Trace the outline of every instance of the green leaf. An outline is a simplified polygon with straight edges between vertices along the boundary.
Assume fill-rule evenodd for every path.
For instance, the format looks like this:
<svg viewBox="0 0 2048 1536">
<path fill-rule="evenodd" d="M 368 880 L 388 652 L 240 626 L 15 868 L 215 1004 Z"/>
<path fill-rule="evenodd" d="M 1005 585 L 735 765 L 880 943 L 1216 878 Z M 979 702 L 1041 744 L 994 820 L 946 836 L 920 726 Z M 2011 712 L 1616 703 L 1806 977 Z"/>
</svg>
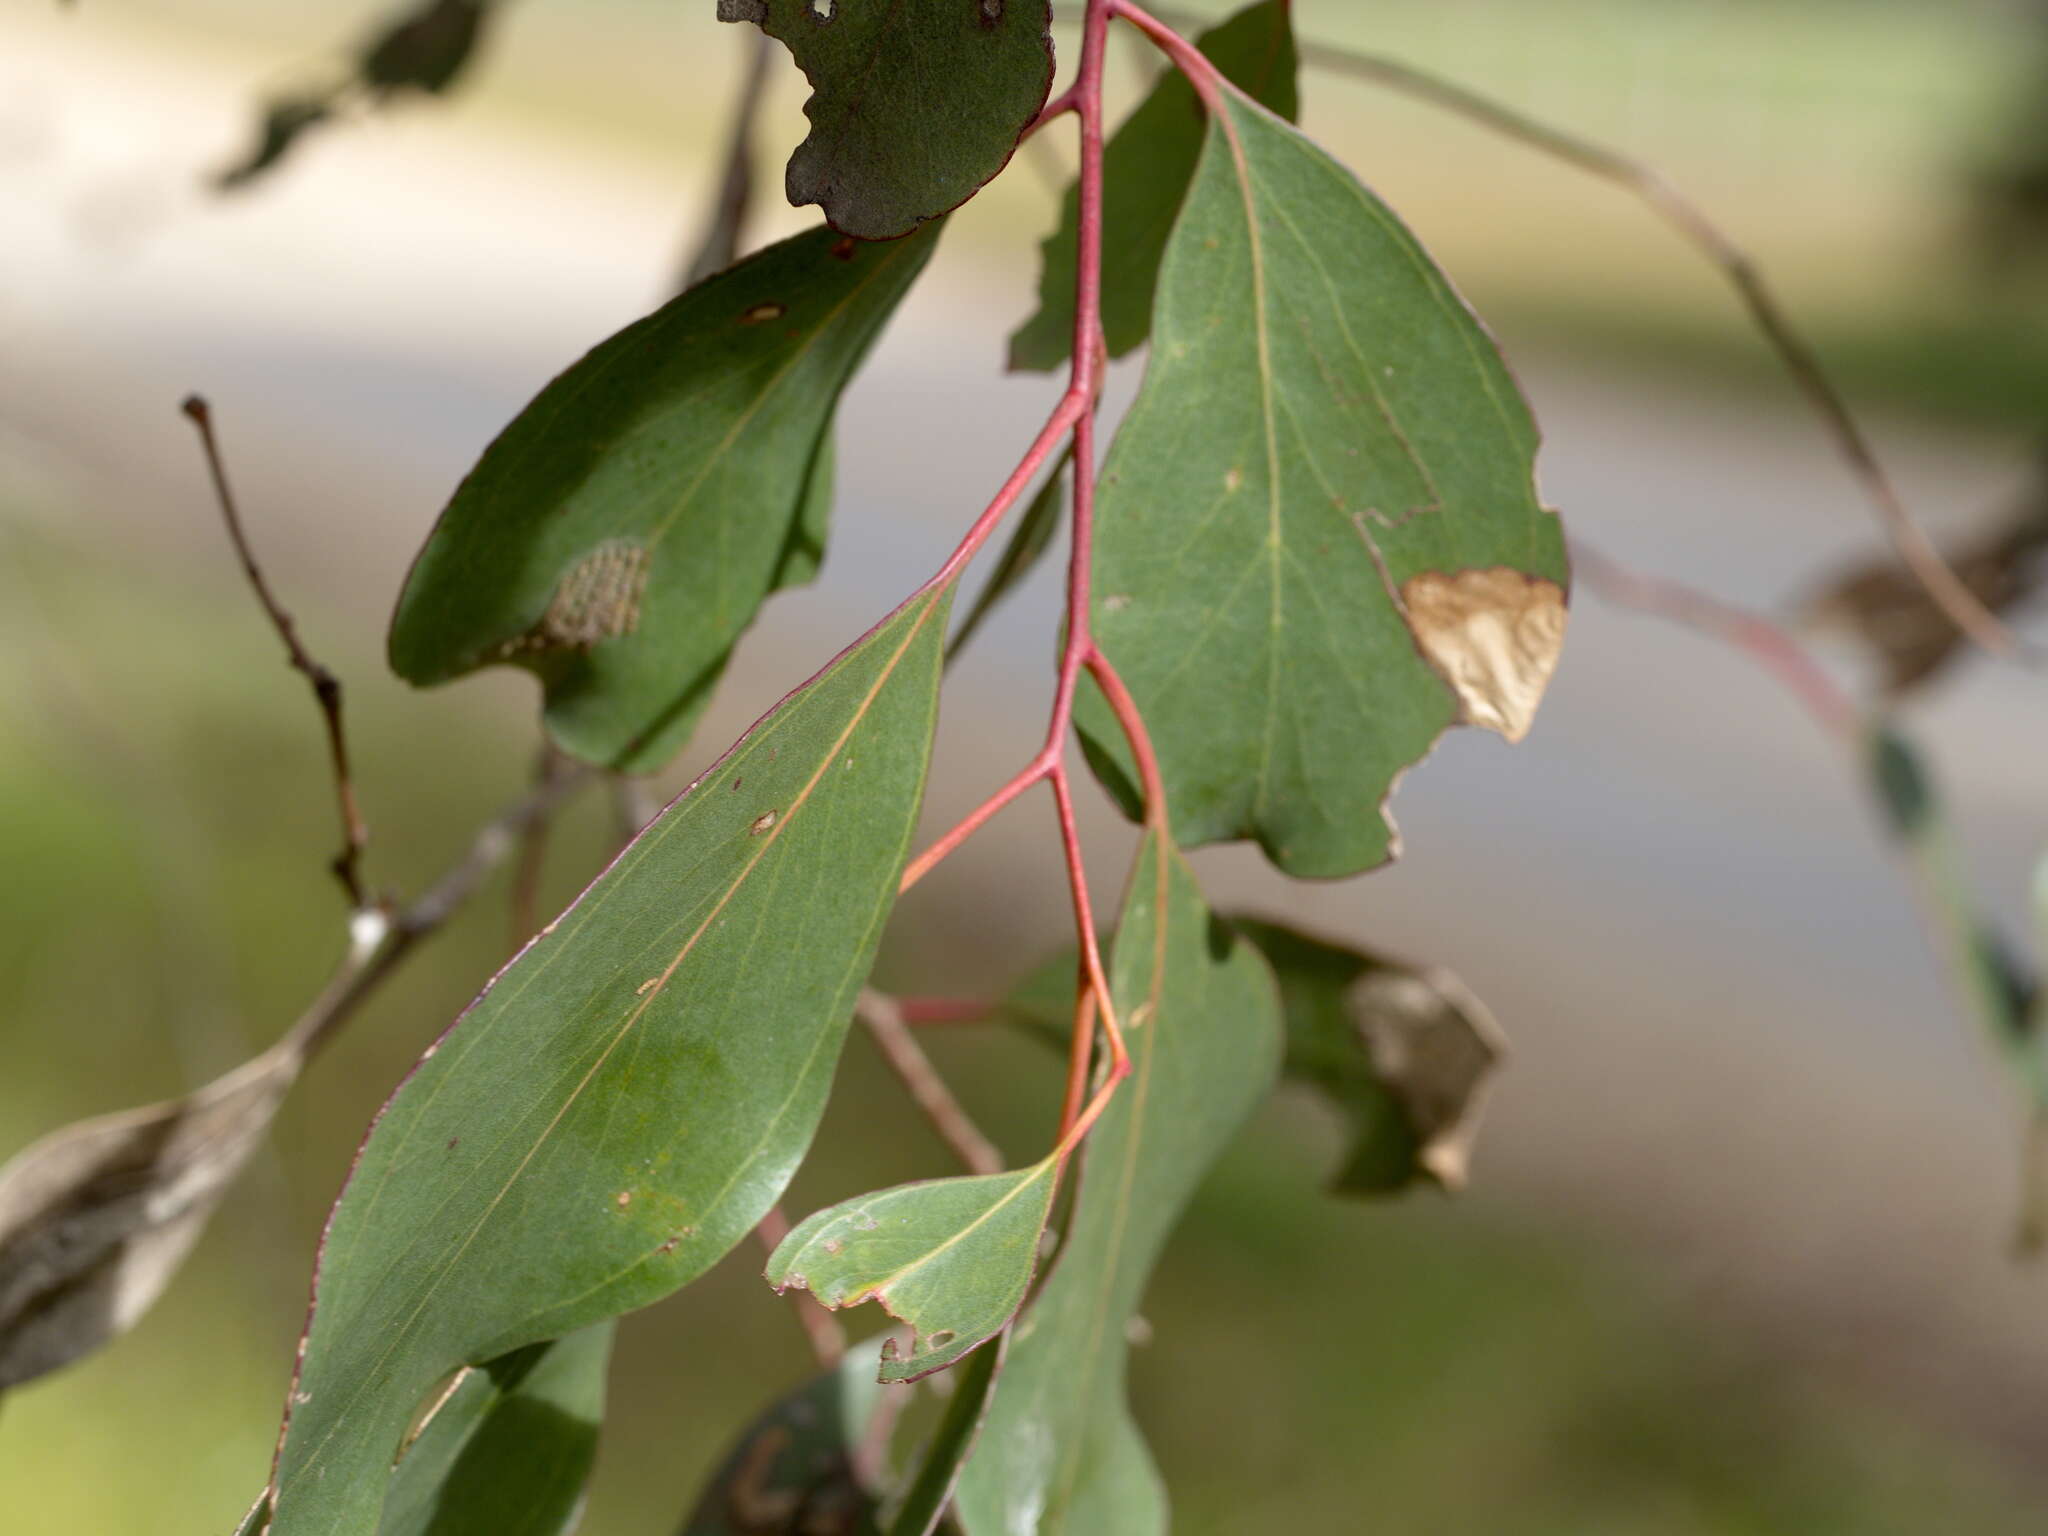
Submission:
<svg viewBox="0 0 2048 1536">
<path fill-rule="evenodd" d="M 364 48 L 357 70 L 363 84 L 375 91 L 417 90 L 431 94 L 445 93 L 464 72 L 475 53 L 492 8 L 488 0 L 428 0 L 395 21 Z"/>
<path fill-rule="evenodd" d="M 595 1459 L 614 1325 L 607 1321 L 555 1342 L 530 1345 L 466 1373 L 421 1430 L 392 1473 L 379 1536 L 560 1536 L 573 1528 Z"/>
<path fill-rule="evenodd" d="M 961 623 L 948 647 L 949 662 L 961 652 L 994 608 L 1028 576 L 1044 556 L 1057 530 L 1066 497 L 1068 460 L 1064 459 L 1040 489 L 1010 537 L 965 619 Z"/>
<path fill-rule="evenodd" d="M 876 1495 L 856 1463 L 881 1394 L 876 1378 L 878 1348 L 872 1343 L 849 1350 L 841 1363 L 777 1402 L 740 1436 L 682 1528 L 681 1536 L 804 1536 L 811 1532 L 842 1536 L 880 1536 Z"/>
<path fill-rule="evenodd" d="M 1102 318 L 1110 356 L 1121 357 L 1141 346 L 1150 335 L 1155 289 L 1163 253 L 1202 149 L 1205 117 L 1194 89 L 1178 70 L 1170 70 L 1112 138 L 1105 151 Z M 1231 82 L 1290 122 L 1299 115 L 1298 61 L 1287 0 L 1261 0 L 1199 37 L 1197 44 Z M 1011 337 L 1009 366 L 1017 370 L 1052 371 L 1070 358 L 1074 325 L 1079 214 L 1078 189 L 1069 188 L 1058 229 L 1043 243 L 1038 312 Z"/>
<path fill-rule="evenodd" d="M 1003 1329 L 1020 1308 L 1030 1284 L 1058 1180 L 1060 1159 L 1055 1155 L 1025 1170 L 922 1182 L 856 1198 L 811 1216 L 792 1230 L 769 1259 L 765 1278 L 778 1290 L 807 1289 L 825 1306 L 836 1309 L 874 1300 L 913 1330 L 911 1349 L 904 1356 L 893 1337 L 882 1348 L 881 1381 L 910 1382 L 952 1364 Z"/>
<path fill-rule="evenodd" d="M 754 23 L 785 44 L 815 90 L 805 109 L 812 130 L 788 162 L 785 190 L 792 205 L 820 204 L 834 228 L 863 239 L 890 240 L 963 203 L 1003 169 L 1047 98 L 1055 70 L 1047 0 L 718 0 L 721 21 Z"/>
<path fill-rule="evenodd" d="M 393 669 L 415 685 L 439 682 L 504 662 L 533 670 L 546 688 L 545 723 L 558 746 L 584 760 L 635 773 L 655 770 L 685 741 L 732 647 L 771 589 L 814 572 L 830 482 L 827 432 L 840 390 L 929 257 L 938 232 L 884 247 L 845 242 L 822 228 L 759 252 L 612 337 L 548 386 L 494 442 L 459 489 L 418 558 L 399 603 L 389 643 Z"/>
<path fill-rule="evenodd" d="M 1135 696 L 1159 753 L 1175 833 L 1188 844 L 1254 837 L 1277 866 L 1295 876 L 1345 876 L 1384 861 L 1395 849 L 1384 803 L 1397 777 L 1460 718 L 1521 739 L 1562 645 L 1567 562 L 1557 517 L 1540 506 L 1533 483 L 1534 424 L 1490 340 L 1409 234 L 1346 170 L 1280 119 L 1228 91 L 1163 263 L 1147 377 L 1107 459 L 1098 510 L 1094 623 L 1098 640 Z M 1127 754 L 1098 697 L 1083 695 L 1083 729 L 1112 789 L 1129 776 Z"/>
<path fill-rule="evenodd" d="M 956 1515 L 969 1536 L 1156 1536 L 1165 1529 L 1165 1494 L 1125 1403 L 1126 1337 L 1150 1272 L 1196 1186 L 1274 1079 L 1280 1056 L 1278 1008 L 1271 976 L 1255 950 L 1211 915 L 1181 855 L 1154 834 L 1145 838 L 1122 915 L 1112 961 L 1112 987 L 1130 1042 L 1134 1069 L 1089 1137 L 1073 1217 L 1047 1282 L 1016 1328 L 995 1404 L 956 1494 Z M 1217 1389 L 1234 1386 L 1238 1374 L 1218 1363 Z"/>
<path fill-rule="evenodd" d="M 947 598 L 943 590 L 908 603 L 769 716 L 632 843 L 604 875 L 520 955 L 425 1056 L 380 1116 L 328 1224 L 309 1327 L 278 1461 L 275 1536 L 367 1536 L 376 1530 L 385 1468 L 424 1393 L 454 1369 L 570 1332 L 660 1298 L 699 1276 L 751 1230 L 779 1196 L 814 1134 L 852 1009 L 892 903 L 918 812 L 934 723 Z"/>
<path fill-rule="evenodd" d="M 1332 1186 L 1336 1193 L 1367 1196 L 1397 1194 L 1424 1180 L 1452 1190 L 1464 1187 L 1483 1091 L 1505 1053 L 1504 1037 L 1488 1012 L 1455 977 L 1443 969 L 1416 967 L 1258 919 L 1235 917 L 1232 922 L 1265 956 L 1278 979 L 1287 1039 L 1285 1074 L 1319 1089 L 1353 1124 L 1353 1145 Z"/>
<path fill-rule="evenodd" d="M 989 1347 L 975 1351 L 949 1380 L 953 1389 L 940 1423 L 922 1452 L 917 1473 L 890 1526 L 890 1536 L 932 1536 L 940 1529 L 966 1461 L 986 1420 L 1010 1341 L 1006 1331 Z"/>
</svg>

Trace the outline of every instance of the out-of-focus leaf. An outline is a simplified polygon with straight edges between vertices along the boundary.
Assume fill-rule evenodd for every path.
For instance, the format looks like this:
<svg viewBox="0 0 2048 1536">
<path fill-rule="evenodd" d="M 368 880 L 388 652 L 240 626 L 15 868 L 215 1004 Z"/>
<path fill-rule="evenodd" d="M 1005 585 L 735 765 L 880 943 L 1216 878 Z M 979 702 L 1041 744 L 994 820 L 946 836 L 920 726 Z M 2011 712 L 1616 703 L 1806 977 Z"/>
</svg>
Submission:
<svg viewBox="0 0 2048 1536">
<path fill-rule="evenodd" d="M 868 1344 L 849 1351 L 840 1366 L 817 1377 L 777 1403 L 741 1435 L 681 1529 L 680 1536 L 880 1536 L 876 1494 L 860 1464 L 859 1452 L 873 1421 L 881 1391 L 876 1378 L 877 1348 Z"/>
<path fill-rule="evenodd" d="M 1962 652 L 1966 638 L 1929 595 L 1923 583 L 1890 558 L 1858 565 L 1834 579 L 1804 605 L 1804 618 L 1819 628 L 1840 630 L 1854 637 L 1876 662 L 1885 694 L 1896 699 L 1911 693 L 1939 675 Z M 2048 461 L 2044 463 L 2033 489 L 1996 527 L 1944 551 L 1948 564 L 1988 610 L 2005 615 L 2037 595 L 2048 581 Z"/>
<path fill-rule="evenodd" d="M 1063 460 L 1040 489 L 1017 524 L 965 619 L 961 622 L 948 648 L 949 660 L 962 651 L 992 611 L 1040 563 L 1058 528 L 1067 488 L 1067 460 Z"/>
<path fill-rule="evenodd" d="M 244 157 L 216 174 L 213 185 L 224 192 L 243 186 L 279 163 L 305 132 L 327 120 L 335 110 L 331 99 L 323 96 L 285 96 L 265 104 L 259 119 L 255 141 Z"/>
<path fill-rule="evenodd" d="M 90 1353 L 132 1325 L 160 1296 L 228 1188 L 261 1144 L 279 1105 L 304 1064 L 303 1044 L 290 1038 L 186 1098 L 68 1125 L 27 1148 L 0 1169 L 0 1390 L 18 1385 Z"/>
<path fill-rule="evenodd" d="M 393 1471 L 379 1536 L 561 1536 L 575 1528 L 596 1454 L 614 1326 L 607 1321 L 554 1342 L 531 1345 L 465 1373 L 426 1422 Z"/>
<path fill-rule="evenodd" d="M 399 603 L 389 643 L 393 668 L 414 684 L 438 683 L 493 663 L 530 668 L 546 689 L 545 723 L 558 746 L 584 760 L 635 773 L 657 769 L 686 739 L 734 643 L 774 586 L 813 570 L 831 478 L 824 440 L 841 388 L 930 255 L 938 231 L 886 246 L 845 242 L 822 228 L 761 251 L 614 336 L 549 385 L 493 443 L 463 483 L 418 558 Z"/>
<path fill-rule="evenodd" d="M 429 0 L 404 15 L 365 45 L 358 64 L 358 76 L 367 87 L 380 92 L 415 90 L 431 94 L 442 94 L 457 80 L 472 59 L 493 6 L 486 0 Z"/>
<path fill-rule="evenodd" d="M 948 594 L 939 590 L 909 602 L 769 716 L 641 834 L 577 902 L 535 938 L 423 1058 L 378 1118 L 330 1219 L 275 1476 L 273 1536 L 373 1536 L 380 1517 L 386 1468 L 425 1393 L 455 1369 L 561 1336 L 662 1297 L 699 1276 L 750 1231 L 779 1197 L 816 1129 L 852 1010 L 891 906 L 918 812 L 935 718 Z"/>
<path fill-rule="evenodd" d="M 1059 1158 L 1051 1157 L 1030 1168 L 998 1174 L 913 1183 L 848 1201 L 811 1216 L 792 1230 L 769 1259 L 765 1278 L 778 1290 L 807 1289 L 825 1306 L 836 1309 L 874 1300 L 913 1331 L 907 1355 L 892 1337 L 883 1347 L 881 1377 L 884 1382 L 912 1381 L 952 1364 L 1005 1328 L 1022 1303 L 1030 1283 L 1058 1180 Z"/>
<path fill-rule="evenodd" d="M 920 1455 L 918 1470 L 890 1525 L 890 1536 L 932 1536 L 947 1524 L 945 1516 L 965 1463 L 985 1422 L 1010 1340 L 1006 1331 L 988 1347 L 976 1351 L 950 1378 L 954 1388 L 940 1423 Z"/>
<path fill-rule="evenodd" d="M 1184 74 L 1169 71 L 1111 139 L 1105 151 L 1102 318 L 1109 354 L 1120 358 L 1143 344 L 1149 335 L 1160 262 L 1202 148 L 1205 122 L 1196 93 Z M 1298 61 L 1287 0 L 1261 0 L 1199 37 L 1198 45 L 1226 77 L 1254 99 L 1291 121 L 1299 114 Z M 1075 310 L 1079 212 L 1078 189 L 1069 188 L 1058 229 L 1043 243 L 1038 311 L 1011 337 L 1009 365 L 1018 370 L 1051 371 L 1071 357 Z"/>
<path fill-rule="evenodd" d="M 786 45 L 815 90 L 805 109 L 812 130 L 788 162 L 785 190 L 792 205 L 819 204 L 835 229 L 866 240 L 891 240 L 963 203 L 1002 170 L 1047 98 L 1054 70 L 1048 0 L 744 0 L 718 0 L 721 21 L 754 23 Z"/>
<path fill-rule="evenodd" d="M 1411 236 L 1350 173 L 1280 119 L 1227 87 L 1162 266 L 1147 377 L 1107 460 L 1099 503 L 1093 615 L 1097 638 L 1136 698 L 1159 754 L 1175 833 L 1186 844 L 1255 837 L 1274 864 L 1296 876 L 1344 876 L 1383 862 L 1395 849 L 1384 805 L 1398 776 L 1461 719 L 1519 741 L 1528 729 L 1563 642 L 1567 561 L 1558 518 L 1539 503 L 1533 481 L 1534 423 L 1490 339 Z M 1128 798 L 1127 750 L 1098 697 L 1084 695 L 1083 730 L 1106 785 Z"/>
<path fill-rule="evenodd" d="M 1331 1187 L 1340 1194 L 1394 1195 L 1425 1179 L 1455 1191 L 1465 1184 L 1484 1091 L 1505 1052 L 1504 1038 L 1488 1011 L 1452 974 L 1439 968 L 1415 967 L 1262 920 L 1237 916 L 1232 922 L 1263 952 L 1278 978 L 1287 1037 L 1286 1074 L 1320 1089 L 1353 1124 L 1353 1146 Z"/>
<path fill-rule="evenodd" d="M 1256 952 L 1210 913 L 1179 852 L 1150 833 L 1141 847 L 1115 941 L 1112 982 L 1135 1068 L 1089 1137 L 1071 1224 L 1045 1284 L 1016 1327 L 998 1393 L 956 1493 L 956 1517 L 970 1536 L 1156 1536 L 1165 1529 L 1165 1493 L 1125 1402 L 1126 1335 L 1159 1252 L 1200 1180 L 1274 1079 L 1280 1058 L 1279 1011 L 1271 974 Z M 1216 1388 L 1227 1391 L 1242 1373 L 1218 1362 Z"/>
</svg>

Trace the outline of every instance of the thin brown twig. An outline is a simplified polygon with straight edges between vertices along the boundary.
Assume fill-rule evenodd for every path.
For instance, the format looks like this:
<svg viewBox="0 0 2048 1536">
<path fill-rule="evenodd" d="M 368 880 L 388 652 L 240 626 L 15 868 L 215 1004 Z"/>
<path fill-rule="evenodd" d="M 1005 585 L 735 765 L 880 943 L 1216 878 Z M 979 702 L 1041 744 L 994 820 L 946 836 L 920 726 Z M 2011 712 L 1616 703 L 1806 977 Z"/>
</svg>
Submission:
<svg viewBox="0 0 2048 1536">
<path fill-rule="evenodd" d="M 2040 652 L 2016 636 L 1958 575 L 1912 515 L 1845 400 L 1767 282 L 1758 264 L 1660 170 L 1614 150 L 1539 122 L 1490 99 L 1391 58 L 1304 39 L 1299 45 L 1301 59 L 1310 65 L 1396 90 L 1450 111 L 1631 192 L 1696 249 L 1729 281 L 1764 339 L 1821 422 L 1874 509 L 1900 559 L 1952 623 L 1985 650 L 2006 659 L 2039 664 Z M 1161 19 L 1200 20 L 1177 6 L 1150 8 Z"/>
<path fill-rule="evenodd" d="M 354 790 L 343 718 L 342 689 L 338 678 L 306 650 L 298 635 L 294 619 L 272 591 L 256 559 L 236 507 L 212 424 L 210 405 L 196 393 L 186 398 L 181 410 L 196 426 L 222 516 L 242 568 L 268 619 L 286 647 L 289 664 L 307 679 L 323 716 L 342 829 L 343 846 L 331 863 L 331 870 L 342 885 L 354 910 L 364 912 L 375 906 L 362 881 L 360 866 L 368 835 Z"/>
<path fill-rule="evenodd" d="M 845 1356 L 846 1340 L 844 1330 L 828 1309 L 805 1289 L 787 1291 L 794 1313 L 804 1330 L 818 1364 L 828 1370 L 836 1368 Z M 790 1231 L 790 1223 L 779 1205 L 770 1210 L 755 1227 L 754 1234 L 764 1253 L 771 1256 Z"/>
<path fill-rule="evenodd" d="M 708 213 L 704 231 L 686 264 L 681 289 L 689 288 L 731 265 L 737 258 L 753 196 L 754 133 L 765 94 L 774 43 L 765 31 L 749 26 L 747 69 L 734 104 L 725 151 L 725 168 Z"/>
<path fill-rule="evenodd" d="M 296 1022 L 287 1036 L 310 1057 L 325 1044 L 421 942 L 435 933 L 470 899 L 481 884 L 514 851 L 527 828 L 546 817 L 591 775 L 591 770 L 578 766 L 537 787 L 479 828 L 462 856 L 419 896 L 390 917 L 374 909 L 357 913 L 349 955 L 312 1007 Z"/>
<path fill-rule="evenodd" d="M 544 814 L 527 823 L 520 837 L 510 900 L 511 943 L 516 950 L 539 928 L 539 899 L 552 818 Z M 574 761 L 548 741 L 544 741 L 538 755 L 535 770 L 535 786 L 542 786 L 575 768 Z"/>
<path fill-rule="evenodd" d="M 894 999 L 872 989 L 863 989 L 854 1010 L 884 1058 L 933 1127 L 971 1173 L 985 1175 L 1001 1173 L 1007 1165 L 999 1149 L 981 1132 L 912 1034 L 912 1029 Z"/>
</svg>

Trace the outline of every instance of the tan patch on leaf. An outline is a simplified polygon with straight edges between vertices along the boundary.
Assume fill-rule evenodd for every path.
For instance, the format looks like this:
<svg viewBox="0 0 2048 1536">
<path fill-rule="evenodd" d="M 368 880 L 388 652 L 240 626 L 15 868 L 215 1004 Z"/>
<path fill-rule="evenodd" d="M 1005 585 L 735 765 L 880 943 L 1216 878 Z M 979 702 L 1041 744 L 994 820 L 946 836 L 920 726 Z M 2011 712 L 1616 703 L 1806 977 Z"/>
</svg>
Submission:
<svg viewBox="0 0 2048 1536">
<path fill-rule="evenodd" d="M 1456 692 L 1463 722 L 1496 731 L 1513 743 L 1526 737 L 1561 651 L 1567 618 L 1564 594 L 1557 583 L 1502 566 L 1448 573 L 1426 572 L 1409 579 L 1400 589 L 1407 623 L 1425 657 Z"/>
<path fill-rule="evenodd" d="M 1417 1162 L 1445 1189 L 1455 1191 L 1465 1187 L 1485 1090 L 1506 1053 L 1506 1039 L 1484 1006 L 1449 972 L 1389 969 L 1370 972 L 1359 980 L 1351 996 L 1351 1012 L 1379 1077 L 1400 1103 L 1419 1143 Z"/>
<path fill-rule="evenodd" d="M 536 631 L 536 639 L 542 646 L 586 650 L 605 640 L 630 634 L 637 627 L 648 568 L 648 550 L 634 539 L 612 539 L 600 544 L 564 574 Z"/>
</svg>

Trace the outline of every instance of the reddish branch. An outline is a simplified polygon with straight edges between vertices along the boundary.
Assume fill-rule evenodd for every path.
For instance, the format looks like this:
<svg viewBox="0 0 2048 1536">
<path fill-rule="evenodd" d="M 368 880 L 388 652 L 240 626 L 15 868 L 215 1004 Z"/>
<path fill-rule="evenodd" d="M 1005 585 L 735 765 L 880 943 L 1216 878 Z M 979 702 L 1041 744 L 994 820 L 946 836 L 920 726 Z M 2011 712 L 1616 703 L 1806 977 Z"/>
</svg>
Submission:
<svg viewBox="0 0 2048 1536">
<path fill-rule="evenodd" d="M 195 394 L 183 401 L 182 412 L 194 423 L 204 452 L 223 519 L 243 571 L 270 622 L 286 647 L 289 664 L 307 679 L 323 716 L 343 835 L 343 846 L 330 865 L 356 911 L 374 907 L 362 882 L 359 863 L 368 838 L 353 785 L 343 719 L 341 684 L 333 673 L 313 657 L 300 640 L 293 617 L 272 592 L 249 543 L 234 501 L 212 425 L 210 407 L 204 398 Z"/>
</svg>

